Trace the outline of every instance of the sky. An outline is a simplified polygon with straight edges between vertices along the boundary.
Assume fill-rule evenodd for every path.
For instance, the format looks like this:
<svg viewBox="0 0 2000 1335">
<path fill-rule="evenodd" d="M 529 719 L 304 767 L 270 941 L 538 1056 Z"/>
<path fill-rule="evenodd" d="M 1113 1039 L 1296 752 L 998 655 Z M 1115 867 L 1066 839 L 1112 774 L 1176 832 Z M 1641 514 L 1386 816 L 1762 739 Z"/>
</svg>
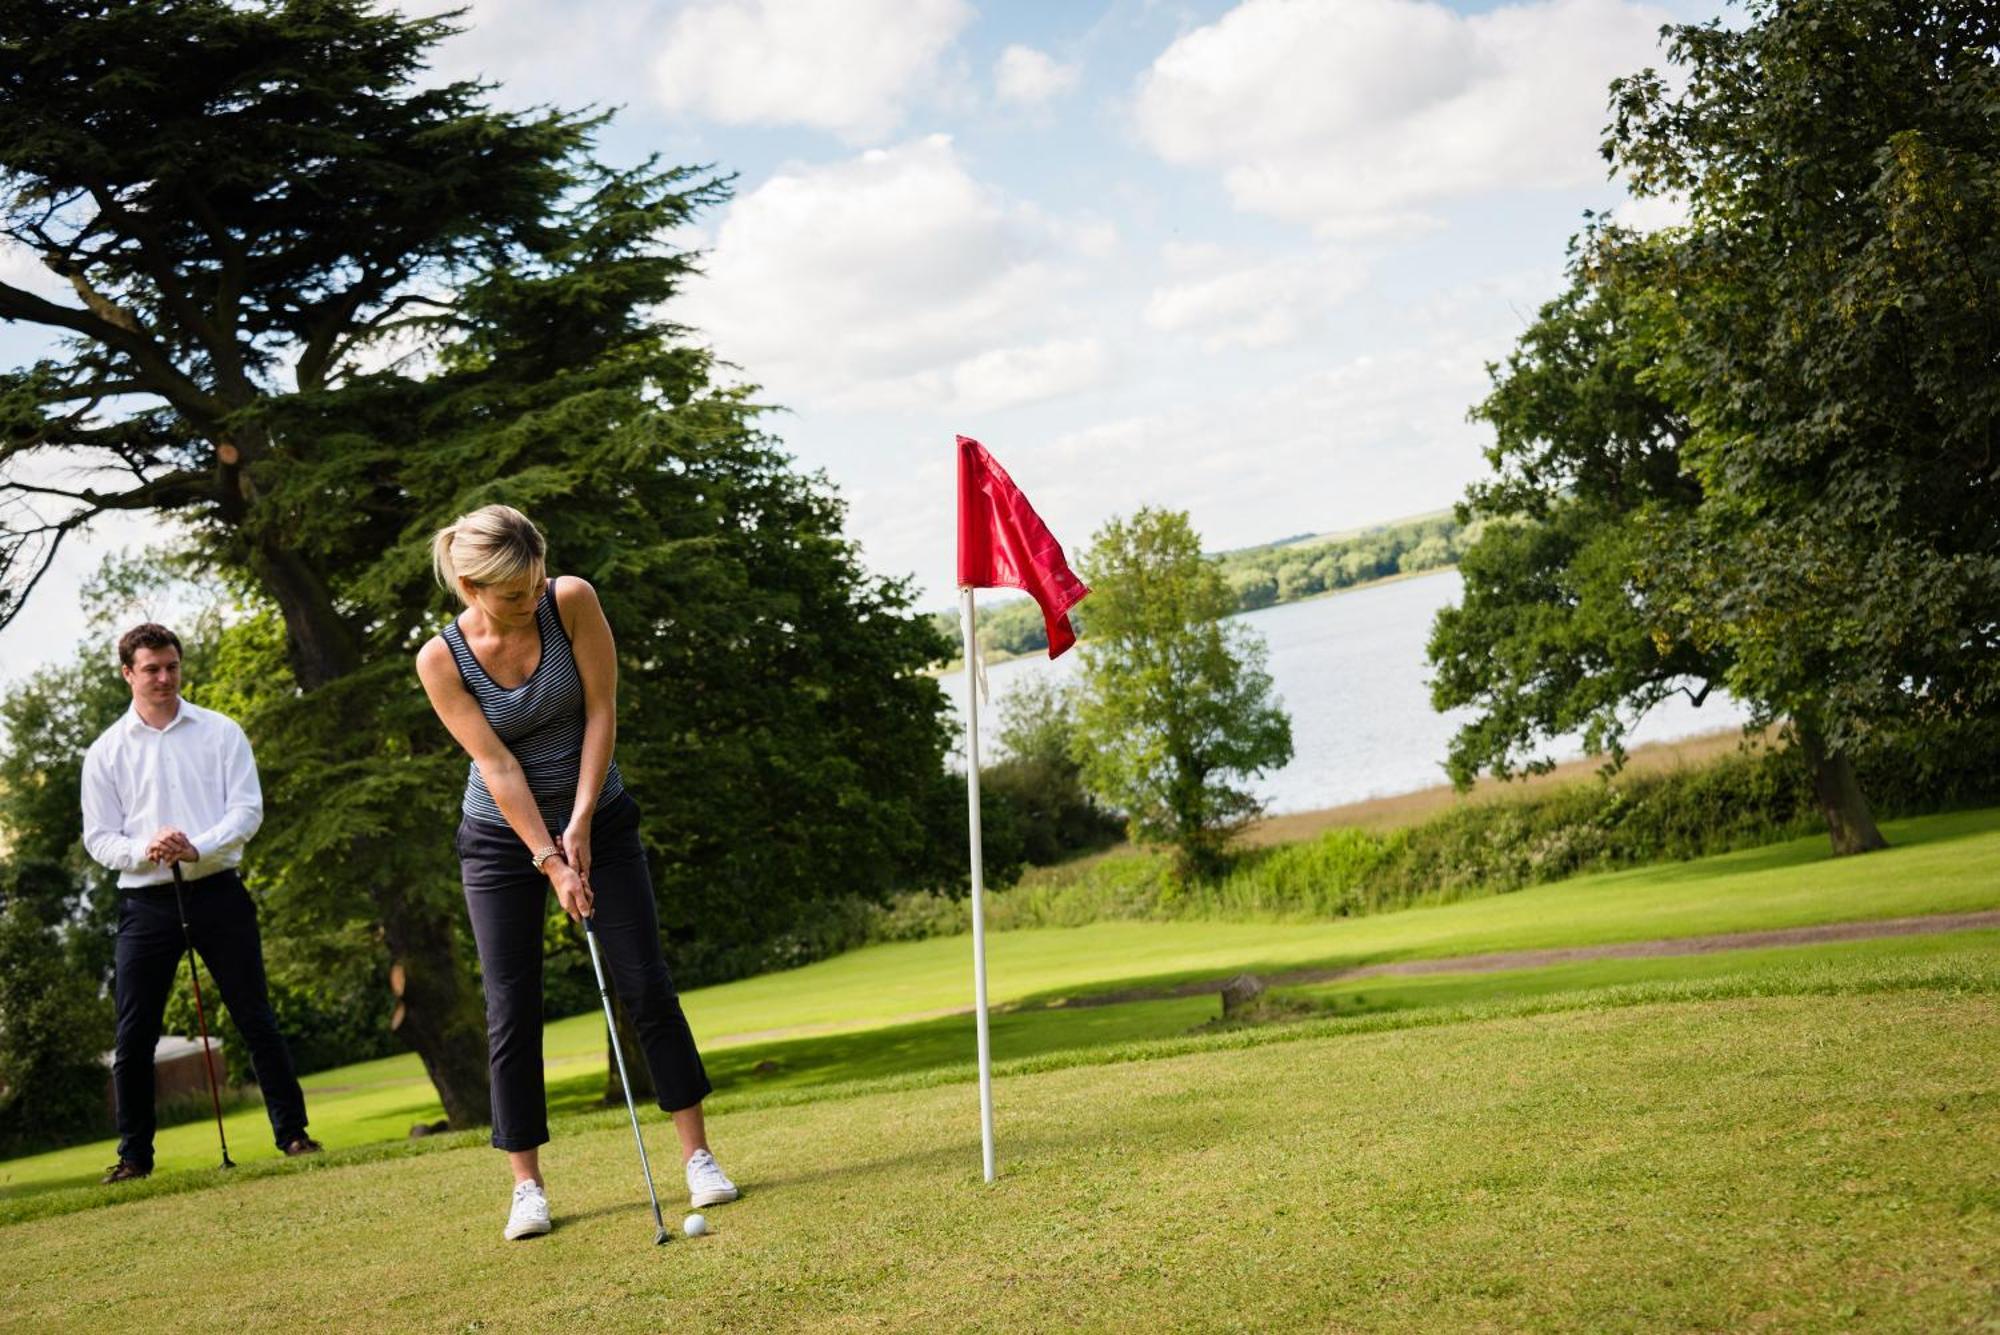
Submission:
<svg viewBox="0 0 2000 1335">
<path fill-rule="evenodd" d="M 1484 470 L 1485 433 L 1465 415 L 1539 305 L 1560 291 L 1565 243 L 1592 210 L 1644 227 L 1676 220 L 1671 202 L 1631 199 L 1599 155 L 1609 80 L 1663 62 L 1661 26 L 1715 17 L 1721 1 L 1539 0 L 1522 4 L 1415 0 L 563 0 L 473 0 L 432 75 L 492 79 L 500 106 L 595 106 L 616 113 L 599 140 L 607 161 L 704 164 L 733 177 L 733 196 L 670 241 L 702 253 L 702 273 L 666 311 L 778 410 L 764 424 L 805 469 L 823 473 L 849 505 L 848 528 L 874 572 L 913 579 L 925 610 L 953 600 L 955 434 L 979 437 L 1008 470 L 1073 555 L 1108 518 L 1148 505 L 1187 511 L 1211 551 L 1354 527 L 1448 507 Z M 144 520 L 118 517 L 73 543 L 0 642 L 0 684 L 69 654 L 85 628 L 77 590 L 106 554 L 161 538 Z M 34 330 L 0 327 L 0 364 L 30 361 L 44 346 Z M 18 255 L 0 252 L 0 279 L 62 294 Z M 451 7 L 403 0 L 413 15 Z"/>
</svg>

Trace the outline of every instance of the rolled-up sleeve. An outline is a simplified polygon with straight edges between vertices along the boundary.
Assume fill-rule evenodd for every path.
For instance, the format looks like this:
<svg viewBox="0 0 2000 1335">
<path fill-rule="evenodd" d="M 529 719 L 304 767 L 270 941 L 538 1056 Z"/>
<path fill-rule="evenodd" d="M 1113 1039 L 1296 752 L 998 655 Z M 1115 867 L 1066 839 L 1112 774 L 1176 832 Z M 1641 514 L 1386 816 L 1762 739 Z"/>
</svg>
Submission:
<svg viewBox="0 0 2000 1335">
<path fill-rule="evenodd" d="M 240 848 L 261 828 L 263 809 L 260 781 L 249 740 L 240 727 L 231 722 L 228 726 L 228 736 L 221 746 L 219 759 L 225 793 L 226 809 L 220 820 L 208 829 L 190 836 L 200 858 L 208 860 Z"/>
<path fill-rule="evenodd" d="M 152 865 L 145 855 L 145 841 L 125 834 L 125 812 L 106 754 L 101 748 L 94 747 L 86 753 L 81 778 L 81 800 L 85 847 L 93 859 L 111 870 L 122 872 L 142 871 Z"/>
</svg>

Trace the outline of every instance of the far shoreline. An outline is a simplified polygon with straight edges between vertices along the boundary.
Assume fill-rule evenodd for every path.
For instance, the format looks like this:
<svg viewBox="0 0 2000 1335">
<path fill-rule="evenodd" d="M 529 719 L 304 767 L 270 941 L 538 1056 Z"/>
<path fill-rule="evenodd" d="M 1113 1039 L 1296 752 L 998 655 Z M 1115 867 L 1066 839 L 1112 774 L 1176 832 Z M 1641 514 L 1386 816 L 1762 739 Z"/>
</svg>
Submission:
<svg viewBox="0 0 2000 1335">
<path fill-rule="evenodd" d="M 1608 758 L 1587 756 L 1560 762 L 1550 772 L 1506 781 L 1483 775 L 1468 792 L 1460 793 L 1447 783 L 1402 793 L 1372 797 L 1330 807 L 1267 816 L 1244 829 L 1239 842 L 1251 846 L 1264 846 L 1308 840 L 1330 829 L 1346 827 L 1378 833 L 1412 825 L 1457 806 L 1515 800 L 1554 787 L 1572 784 L 1595 777 Z M 1633 747 L 1620 774 L 1648 774 L 1706 766 L 1747 744 L 1758 745 L 1760 738 L 1746 736 L 1736 727 Z"/>
<path fill-rule="evenodd" d="M 1453 562 L 1416 571 L 1403 571 L 1335 589 L 1323 590 L 1303 597 L 1273 602 L 1262 607 L 1232 612 L 1226 620 L 1341 596 L 1455 570 L 1458 566 Z M 997 651 L 982 654 L 982 663 L 987 667 L 1046 654 L 1045 648 L 1021 653 Z M 934 665 L 922 669 L 920 674 L 938 678 L 964 672 L 963 654 L 941 665 Z M 1085 639 L 1079 638 L 1077 644 L 1087 643 Z"/>
</svg>

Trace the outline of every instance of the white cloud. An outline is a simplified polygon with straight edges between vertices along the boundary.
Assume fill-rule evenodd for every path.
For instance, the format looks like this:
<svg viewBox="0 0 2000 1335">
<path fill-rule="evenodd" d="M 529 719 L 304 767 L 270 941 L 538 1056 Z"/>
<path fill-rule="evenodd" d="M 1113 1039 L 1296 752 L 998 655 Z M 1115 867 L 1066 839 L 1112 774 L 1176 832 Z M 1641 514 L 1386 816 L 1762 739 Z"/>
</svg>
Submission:
<svg viewBox="0 0 2000 1335">
<path fill-rule="evenodd" d="M 994 76 L 997 95 L 1003 101 L 1028 106 L 1038 106 L 1075 87 L 1080 77 L 1080 70 L 1076 65 L 1059 63 L 1053 57 L 1032 47 L 1017 44 L 1008 46 L 996 62 Z"/>
<path fill-rule="evenodd" d="M 1466 410 L 1489 391 L 1484 365 L 1504 355 L 1523 325 L 1524 300 L 1549 291 L 1559 275 L 1535 270 L 1443 290 L 1414 305 L 1399 305 L 1378 322 L 1372 351 L 1342 359 L 1325 369 L 1210 396 L 1167 400 L 1161 409 L 1093 423 L 1015 451 L 1006 461 L 1017 479 L 1036 479 L 1035 504 L 1058 534 L 1087 533 L 1108 516 L 1149 504 L 1189 510 L 1208 548 L 1260 543 L 1284 533 L 1335 530 L 1441 508 L 1458 499 L 1467 484 L 1487 472 L 1482 452 L 1490 430 L 1466 420 Z M 1197 263 L 1213 256 L 1181 256 L 1179 263 Z"/>
<path fill-rule="evenodd" d="M 1661 62 L 1656 36 L 1665 11 L 1626 0 L 1538 0 L 1465 16 L 1430 0 L 1247 0 L 1220 20 L 1184 35 L 1161 54 L 1142 81 L 1135 109 L 1140 135 L 1159 155 L 1174 163 L 1218 168 L 1237 207 L 1339 235 L 1410 224 L 1440 201 L 1496 190 L 1577 186 L 1604 179 L 1598 152 L 1610 78 Z"/>
<path fill-rule="evenodd" d="M 1211 247 L 1169 246 L 1164 254 L 1169 269 L 1177 274 L 1176 279 L 1154 290 L 1144 315 L 1149 326 L 1165 333 L 1198 333 L 1207 349 L 1271 347 L 1291 342 L 1322 325 L 1328 312 L 1361 287 L 1366 274 L 1359 262 L 1332 250 L 1252 262 Z"/>
<path fill-rule="evenodd" d="M 649 38 L 663 22 L 659 0 L 576 0 L 559 6 L 543 0 L 404 0 L 396 7 L 413 16 L 434 17 L 454 9 L 468 10 L 456 23 L 463 30 L 431 53 L 432 83 L 458 79 L 489 79 L 502 85 L 493 98 L 497 105 L 512 108 L 540 101 L 565 107 L 618 105 L 642 95 L 646 85 L 644 52 Z"/>
<path fill-rule="evenodd" d="M 965 0 L 756 0 L 710 0 L 685 9 L 674 18 L 654 65 L 654 92 L 669 110 L 693 112 L 732 125 L 801 125 L 830 131 L 854 142 L 877 138 L 896 127 L 908 97 L 937 71 L 939 59 L 973 15 Z"/>
<path fill-rule="evenodd" d="M 997 349 L 970 357 L 953 368 L 951 375 L 953 406 L 965 412 L 990 412 L 1017 405 L 1049 399 L 1086 389 L 1103 380 L 1110 360 L 1100 340 L 1093 338 L 1053 339 L 1038 345 Z"/>
<path fill-rule="evenodd" d="M 974 179 L 946 136 L 932 136 L 829 164 L 787 167 L 727 208 L 703 262 L 706 273 L 669 313 L 708 336 L 718 351 L 787 404 L 845 410 L 1012 403 L 1080 389 L 1109 367 L 1100 349 L 1094 354 L 1070 304 L 1085 260 L 1114 242 L 1102 226 L 1055 219 Z"/>
<path fill-rule="evenodd" d="M 81 304 L 73 287 L 42 264 L 36 252 L 26 246 L 5 238 L 0 238 L 0 282 L 66 307 L 78 308 Z"/>
<path fill-rule="evenodd" d="M 1641 198 L 1630 198 L 1616 205 L 1612 211 L 1615 221 L 1622 225 L 1644 232 L 1656 231 L 1662 228 L 1683 225 L 1690 220 L 1689 201 L 1680 195 L 1654 195 Z"/>
<path fill-rule="evenodd" d="M 1435 509 L 1450 504 L 1483 469 L 1481 430 L 1465 421 L 1465 408 L 1481 396 L 1483 361 L 1499 349 L 1454 339 L 1439 339 L 1347 362 L 1273 387 L 1090 426 L 1052 441 L 1045 457 L 1021 466 L 1049 480 L 1046 515 L 1065 515 L 1076 530 L 1148 503 L 1190 510 L 1210 548 L 1256 543 L 1285 532 L 1324 531 Z"/>
</svg>

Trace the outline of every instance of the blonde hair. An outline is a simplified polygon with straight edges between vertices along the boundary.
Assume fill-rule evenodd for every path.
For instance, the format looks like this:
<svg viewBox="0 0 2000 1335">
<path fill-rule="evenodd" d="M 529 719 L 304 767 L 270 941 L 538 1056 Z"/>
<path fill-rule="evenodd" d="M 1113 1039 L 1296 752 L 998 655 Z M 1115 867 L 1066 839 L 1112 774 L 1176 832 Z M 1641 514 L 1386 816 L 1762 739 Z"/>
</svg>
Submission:
<svg viewBox="0 0 2000 1335">
<path fill-rule="evenodd" d="M 434 572 L 439 583 L 465 601 L 458 582 L 461 577 L 479 586 L 510 582 L 532 573 L 539 576 L 546 570 L 546 541 L 540 530 L 522 512 L 502 504 L 491 504 L 464 515 L 435 533 L 432 551 Z"/>
</svg>

